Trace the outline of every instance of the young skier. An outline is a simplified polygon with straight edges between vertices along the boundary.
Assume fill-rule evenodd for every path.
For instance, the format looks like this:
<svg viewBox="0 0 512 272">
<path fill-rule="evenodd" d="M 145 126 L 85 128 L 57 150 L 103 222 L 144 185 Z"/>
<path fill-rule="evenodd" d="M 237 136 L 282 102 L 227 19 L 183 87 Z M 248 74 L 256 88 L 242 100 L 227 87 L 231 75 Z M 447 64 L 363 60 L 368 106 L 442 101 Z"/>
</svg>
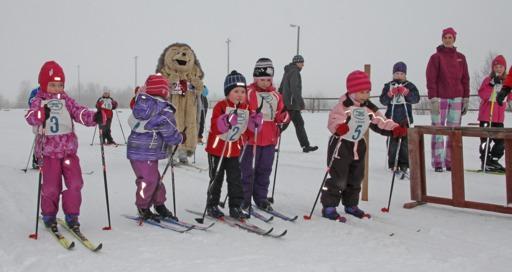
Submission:
<svg viewBox="0 0 512 272">
<path fill-rule="evenodd" d="M 490 75 L 485 78 L 484 79 L 478 91 L 478 94 L 481 100 L 478 119 L 480 127 L 504 127 L 504 121 L 506 106 L 506 104 L 499 105 L 496 101 L 496 95 L 503 85 L 506 74 L 506 60 L 501 54 L 492 60 L 492 69 Z M 504 155 L 504 139 L 489 139 L 489 143 L 486 138 L 481 138 L 481 143 L 479 148 L 482 171 L 485 167 L 485 171 L 505 171 L 505 168 L 499 163 L 499 159 Z M 487 142 L 490 146 L 491 142 L 495 142 L 492 147 L 486 147 Z M 509 95 L 509 101 L 512 97 L 512 95 Z"/>
<path fill-rule="evenodd" d="M 166 78 L 159 74 L 148 76 L 144 86 L 139 89 L 129 121 L 131 129 L 132 129 L 128 139 L 127 150 L 127 157 L 130 161 L 131 165 L 136 177 L 136 200 L 135 204 L 142 219 L 151 219 L 158 220 L 158 216 L 153 213 L 150 209 L 152 205 L 160 217 L 178 219 L 165 207 L 166 195 L 166 191 L 158 169 L 158 160 L 169 158 L 167 151 L 169 145 L 176 145 L 185 142 L 185 134 L 179 132 L 176 126 L 174 115 L 175 107 L 168 101 L 169 91 L 168 82 Z"/>
<path fill-rule="evenodd" d="M 30 104 L 30 108 L 25 116 L 29 125 L 38 127 L 38 137 L 35 148 L 36 155 L 42 169 L 43 180 L 41 192 L 41 207 L 44 224 L 48 228 L 57 231 L 56 216 L 58 212 L 60 195 L 62 195 L 62 206 L 67 224 L 74 232 L 79 231 L 79 219 L 81 200 L 81 190 L 83 186 L 82 174 L 79 159 L 77 155 L 78 141 L 74 129 L 74 121 L 86 126 L 94 126 L 104 120 L 104 113 L 89 111 L 87 107 L 77 104 L 64 90 L 65 76 L 62 67 L 54 61 L 47 61 L 41 68 L 38 81 L 40 85 L 40 90 L 32 100 Z M 65 189 L 61 185 L 64 177 Z"/>
<path fill-rule="evenodd" d="M 96 104 L 96 108 L 105 112 L 107 119 L 102 129 L 103 135 L 102 134 L 103 143 L 107 145 L 112 145 L 110 144 L 116 145 L 116 143 L 113 139 L 111 132 L 111 125 L 113 117 L 113 111 L 116 110 L 118 103 L 110 95 L 110 91 L 105 91 L 102 96 L 98 99 Z"/>
<path fill-rule="evenodd" d="M 211 121 L 211 126 L 208 138 L 206 150 L 208 155 L 210 182 L 210 191 L 208 191 L 207 210 L 208 215 L 217 218 L 224 216 L 223 212 L 218 208 L 223 180 L 225 172 L 227 178 L 230 216 L 237 219 L 247 218 L 249 216 L 241 210 L 241 206 L 243 199 L 243 193 L 239 158 L 243 144 L 243 134 L 249 126 L 252 130 L 256 122 L 261 122 L 261 115 L 250 115 L 249 106 L 246 102 L 246 81 L 244 76 L 233 70 L 226 78 L 224 84 L 224 91 L 226 99 L 220 101 L 214 106 Z M 221 163 L 220 167 L 217 166 Z"/>
<path fill-rule="evenodd" d="M 241 160 L 242 180 L 244 191 L 244 202 L 243 207 L 245 211 L 250 205 L 252 197 L 256 205 L 263 210 L 272 210 L 270 203 L 267 199 L 268 188 L 270 183 L 270 176 L 272 171 L 275 149 L 280 132 L 278 126 L 290 122 L 288 113 L 284 108 L 284 104 L 282 98 L 273 85 L 274 68 L 271 60 L 267 58 L 260 58 L 256 63 L 253 74 L 254 81 L 248 88 L 248 101 L 252 112 L 262 116 L 262 124 L 256 128 L 257 134 L 250 131 L 247 134 L 249 141 Z M 253 146 L 256 145 L 256 154 L 253 153 Z M 253 169 L 253 158 L 255 158 L 255 169 Z M 259 108 L 260 112 L 256 113 Z"/>
<path fill-rule="evenodd" d="M 365 165 L 364 160 L 366 153 L 366 143 L 363 139 L 365 132 L 370 128 L 376 132 L 386 136 L 403 137 L 407 134 L 407 128 L 401 126 L 389 119 L 385 118 L 375 105 L 369 101 L 369 93 L 371 89 L 371 83 L 368 76 L 363 71 L 354 71 L 348 75 L 346 82 L 347 93 L 340 97 L 338 104 L 332 109 L 329 115 L 328 128 L 332 134 L 328 146 L 327 162 L 330 167 L 329 173 L 330 177 L 326 180 L 321 197 L 321 202 L 323 206 L 322 215 L 329 219 L 345 222 L 345 218 L 335 211 L 341 200 L 347 214 L 362 218 L 368 215 L 358 207 L 359 195 L 364 174 Z"/>
<path fill-rule="evenodd" d="M 380 103 L 388 107 L 384 116 L 405 127 L 409 127 L 413 124 L 412 104 L 418 103 L 420 98 L 419 92 L 415 85 L 406 79 L 407 67 L 404 62 L 397 62 L 393 67 L 393 80 L 384 85 L 380 99 Z M 408 150 L 408 144 L 407 137 L 402 138 L 398 160 L 398 169 L 394 169 L 394 163 L 399 142 L 397 138 L 390 137 L 388 140 L 388 167 L 394 171 L 400 171 L 406 174 L 409 167 Z"/>
</svg>

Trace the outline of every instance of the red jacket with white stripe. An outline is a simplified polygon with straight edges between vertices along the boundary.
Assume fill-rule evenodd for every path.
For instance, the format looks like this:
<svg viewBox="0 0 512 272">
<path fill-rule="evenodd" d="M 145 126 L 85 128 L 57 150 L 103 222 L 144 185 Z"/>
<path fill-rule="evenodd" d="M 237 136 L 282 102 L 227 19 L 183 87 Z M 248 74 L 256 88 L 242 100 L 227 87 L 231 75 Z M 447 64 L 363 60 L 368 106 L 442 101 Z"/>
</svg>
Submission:
<svg viewBox="0 0 512 272">
<path fill-rule="evenodd" d="M 235 108 L 235 104 L 228 100 L 229 99 L 225 99 L 220 101 L 214 106 L 210 124 L 210 130 L 208 136 L 206 151 L 208 154 L 220 157 L 222 155 L 222 151 L 226 142 L 220 137 L 225 133 L 220 132 L 217 126 L 217 122 L 220 117 L 225 114 L 228 107 Z M 239 157 L 244 143 L 244 138 L 243 134 L 238 140 L 228 143 L 224 152 L 224 157 L 231 158 L 235 157 Z M 249 105 L 244 103 L 240 103 L 239 110 L 249 110 Z"/>
<path fill-rule="evenodd" d="M 261 110 L 263 114 L 263 122 L 262 126 L 258 128 L 257 142 L 257 146 L 261 146 L 276 145 L 279 137 L 279 130 L 278 125 L 282 124 L 289 123 L 290 119 L 288 113 L 285 109 L 282 97 L 273 86 L 271 86 L 265 90 L 258 87 L 255 82 L 248 86 L 248 102 L 251 111 L 257 111 L 263 100 L 263 106 Z M 248 129 L 246 133 L 249 140 L 249 144 L 254 144 L 254 133 Z"/>
</svg>

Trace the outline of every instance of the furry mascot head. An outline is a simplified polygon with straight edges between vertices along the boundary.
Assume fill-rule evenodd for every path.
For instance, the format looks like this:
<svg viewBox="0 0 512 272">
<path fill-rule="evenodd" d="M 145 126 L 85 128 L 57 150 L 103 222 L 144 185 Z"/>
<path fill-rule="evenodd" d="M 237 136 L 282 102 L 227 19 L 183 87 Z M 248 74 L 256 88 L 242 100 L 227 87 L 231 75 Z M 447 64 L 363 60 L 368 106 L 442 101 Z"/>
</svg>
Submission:
<svg viewBox="0 0 512 272">
<path fill-rule="evenodd" d="M 197 92 L 202 92 L 203 88 L 202 80 L 204 76 L 204 73 L 198 60 L 195 53 L 189 45 L 182 43 L 174 43 L 165 48 L 159 58 L 156 70 L 156 72 L 161 74 L 168 78 L 171 84 L 175 84 L 181 80 L 186 80 L 192 84 Z"/>
</svg>

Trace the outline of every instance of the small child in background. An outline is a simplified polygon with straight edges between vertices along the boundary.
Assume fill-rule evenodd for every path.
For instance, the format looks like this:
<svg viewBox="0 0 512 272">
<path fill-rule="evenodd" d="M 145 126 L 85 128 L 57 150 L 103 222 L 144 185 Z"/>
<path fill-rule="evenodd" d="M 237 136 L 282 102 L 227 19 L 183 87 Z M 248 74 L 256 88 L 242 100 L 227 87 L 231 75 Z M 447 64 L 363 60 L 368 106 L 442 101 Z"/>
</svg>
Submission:
<svg viewBox="0 0 512 272">
<path fill-rule="evenodd" d="M 491 72 L 489 76 L 485 77 L 478 91 L 478 94 L 481 99 L 478 118 L 480 128 L 481 127 L 493 127 L 502 128 L 504 127 L 504 123 L 506 104 L 501 104 L 496 103 L 496 95 L 501 89 L 506 76 L 506 59 L 501 55 L 499 55 L 493 59 Z M 480 138 L 481 143 L 479 147 L 481 166 L 482 170 L 488 171 L 505 172 L 505 167 L 498 162 L 504 154 L 504 139 L 489 139 L 489 145 L 493 143 L 492 147 L 487 147 L 487 138 Z M 512 100 L 512 95 L 508 94 L 508 101 Z"/>
<path fill-rule="evenodd" d="M 388 107 L 384 116 L 405 127 L 410 127 L 413 123 L 412 103 L 413 104 L 419 103 L 420 97 L 419 92 L 416 86 L 406 78 L 407 70 L 407 65 L 403 62 L 397 62 L 393 67 L 393 80 L 384 85 L 380 99 L 381 104 Z M 394 169 L 395 160 L 398 147 L 398 138 L 388 137 L 388 168 L 394 171 L 401 172 L 406 175 L 409 167 L 408 144 L 407 136 L 402 138 L 400 149 L 398 156 L 398 169 Z"/>
</svg>

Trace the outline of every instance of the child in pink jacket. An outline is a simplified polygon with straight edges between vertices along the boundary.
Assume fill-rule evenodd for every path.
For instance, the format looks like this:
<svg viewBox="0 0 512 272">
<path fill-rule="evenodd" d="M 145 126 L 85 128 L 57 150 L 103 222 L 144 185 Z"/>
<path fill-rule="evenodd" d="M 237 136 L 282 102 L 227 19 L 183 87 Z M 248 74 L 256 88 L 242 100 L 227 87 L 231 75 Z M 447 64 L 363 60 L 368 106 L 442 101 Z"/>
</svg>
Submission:
<svg viewBox="0 0 512 272">
<path fill-rule="evenodd" d="M 481 100 L 478 119 L 480 127 L 504 127 L 504 118 L 505 116 L 506 104 L 499 105 L 496 101 L 496 95 L 500 90 L 503 85 L 503 82 L 506 76 L 506 60 L 502 55 L 498 55 L 492 62 L 492 70 L 489 76 L 484 79 L 478 91 L 478 94 Z M 481 143 L 479 147 L 482 171 L 485 163 L 485 171 L 505 171 L 505 168 L 499 163 L 499 159 L 504 155 L 504 139 L 490 139 L 488 143 L 494 142 L 492 147 L 486 148 L 487 138 L 481 138 Z M 512 94 L 509 94 L 508 100 L 512 100 Z M 491 107 L 493 108 L 492 115 L 492 120 L 490 120 L 491 116 Z M 487 148 L 487 161 L 485 158 Z"/>
<path fill-rule="evenodd" d="M 81 197 L 81 191 L 83 183 L 79 159 L 77 155 L 78 142 L 74 129 L 74 122 L 91 127 L 104 120 L 101 111 L 95 113 L 84 106 L 78 105 L 64 90 L 65 75 L 60 65 L 53 61 L 48 61 L 43 65 L 39 74 L 39 82 L 41 90 L 32 101 L 25 117 L 29 125 L 38 127 L 39 140 L 36 144 L 35 149 L 36 155 L 41 163 L 43 179 L 41 195 L 41 205 L 43 220 L 46 227 L 56 230 L 56 217 L 59 207 L 59 198 L 62 193 L 62 203 L 65 219 L 69 227 L 75 230 L 79 230 L 78 217 L 80 213 Z M 63 191 L 61 179 L 64 178 L 65 188 Z"/>
<path fill-rule="evenodd" d="M 345 208 L 345 212 L 359 218 L 370 216 L 358 208 L 359 196 L 362 181 L 364 177 L 365 167 L 366 143 L 363 136 L 369 128 L 383 135 L 398 137 L 404 137 L 407 133 L 407 128 L 401 127 L 390 119 L 386 119 L 374 104 L 369 101 L 369 93 L 371 89 L 371 83 L 368 76 L 363 71 L 354 71 L 347 76 L 347 93 L 340 97 L 339 102 L 331 111 L 329 115 L 328 128 L 332 135 L 329 141 L 327 159 L 328 166 L 332 162 L 329 169 L 329 176 L 322 190 L 321 201 L 323 207 L 321 215 L 329 219 L 345 222 L 346 218 L 340 215 L 336 210 L 341 200 Z"/>
</svg>

